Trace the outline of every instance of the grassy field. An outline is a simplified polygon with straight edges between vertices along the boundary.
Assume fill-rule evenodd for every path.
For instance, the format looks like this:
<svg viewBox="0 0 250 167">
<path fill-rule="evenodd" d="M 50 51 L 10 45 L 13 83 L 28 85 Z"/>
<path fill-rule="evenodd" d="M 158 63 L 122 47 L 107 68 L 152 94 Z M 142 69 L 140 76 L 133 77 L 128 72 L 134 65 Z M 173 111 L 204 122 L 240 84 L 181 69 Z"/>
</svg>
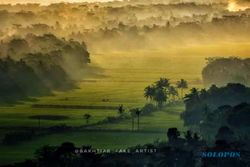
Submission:
<svg viewBox="0 0 250 167">
<path fill-rule="evenodd" d="M 153 113 L 149 115 L 143 116 L 142 115 L 139 121 L 140 123 L 140 130 L 145 131 L 149 131 L 166 132 L 168 128 L 172 127 L 176 127 L 180 129 L 180 130 L 184 130 L 183 123 L 181 119 L 180 121 L 180 114 L 183 110 L 185 106 L 171 106 L 173 107 L 168 107 L 159 111 Z M 115 124 L 107 124 L 95 126 L 92 128 L 97 128 L 104 129 L 109 130 L 107 129 L 120 130 L 127 130 L 132 129 L 132 120 L 125 120 Z M 135 126 L 134 124 L 136 130 L 137 127 L 137 118 L 135 118 Z"/>
<path fill-rule="evenodd" d="M 122 103 L 127 111 L 134 107 L 141 107 L 147 102 L 143 96 L 143 91 L 145 87 L 154 82 L 161 77 L 170 78 L 173 83 L 182 78 L 187 79 L 191 87 L 202 87 L 200 80 L 201 77 L 200 72 L 205 63 L 204 58 L 196 58 L 183 60 L 183 58 L 179 57 L 170 56 L 166 58 L 160 57 L 163 53 L 156 52 L 147 54 L 137 53 L 136 56 L 129 53 L 114 53 L 107 55 L 103 55 L 99 54 L 93 55 L 92 64 L 102 68 L 104 77 L 92 77 L 86 78 L 79 83 L 79 89 L 72 90 L 67 92 L 54 92 L 53 96 L 37 98 L 33 101 L 25 101 L 17 105 L 10 107 L 0 107 L 0 128 L 0 139 L 8 131 L 4 128 L 38 127 L 38 120 L 29 118 L 32 116 L 43 115 L 65 116 L 69 119 L 61 120 L 41 120 L 41 127 L 47 127 L 55 125 L 64 124 L 76 127 L 86 125 L 86 121 L 82 118 L 84 114 L 91 114 L 91 118 L 89 124 L 93 124 L 104 119 L 109 116 L 117 116 L 117 110 L 87 109 L 38 108 L 32 108 L 32 104 L 54 104 L 92 106 L 120 106 Z M 78 146 L 88 144 L 98 148 L 111 148 L 109 149 L 124 148 L 130 146 L 152 142 L 157 139 L 166 140 L 166 130 L 171 127 L 177 127 L 184 131 L 183 123 L 180 119 L 179 115 L 184 109 L 184 105 L 165 108 L 150 115 L 141 117 L 140 122 L 140 128 L 143 132 L 130 132 L 131 128 L 131 120 L 124 120 L 115 124 L 108 124 L 98 125 L 90 127 L 88 131 L 74 132 L 59 134 L 52 134 L 33 139 L 34 140 L 21 143 L 15 146 L 6 146 L 0 145 L 0 164 L 7 164 L 5 163 L 20 161 L 33 156 L 36 149 L 46 144 L 55 145 L 59 145 L 65 141 L 73 142 Z M 106 102 L 102 99 L 109 99 Z"/>
<path fill-rule="evenodd" d="M 171 127 L 177 127 L 182 131 L 186 131 L 179 114 L 184 110 L 184 105 L 168 107 L 161 110 L 140 118 L 140 132 L 131 132 L 131 120 L 124 120 L 114 124 L 93 125 L 109 116 L 117 116 L 117 110 L 89 109 L 73 109 L 51 108 L 34 108 L 31 106 L 35 104 L 54 105 L 61 105 L 104 106 L 120 106 L 122 103 L 127 111 L 134 107 L 141 107 L 147 102 L 143 96 L 143 91 L 145 87 L 156 81 L 161 77 L 169 78 L 174 85 L 181 77 L 189 82 L 189 88 L 195 87 L 202 88 L 201 73 L 202 69 L 206 64 L 205 57 L 212 57 L 220 55 L 227 57 L 233 55 L 244 57 L 248 56 L 249 50 L 249 44 L 243 46 L 236 44 L 209 45 L 195 46 L 191 44 L 187 46 L 168 47 L 164 50 L 133 51 L 106 53 L 96 53 L 90 49 L 92 65 L 101 69 L 98 75 L 85 77 L 78 85 L 79 89 L 72 90 L 67 92 L 54 92 L 53 96 L 34 98 L 33 100 L 21 102 L 12 107 L 0 106 L 0 139 L 2 139 L 5 133 L 26 127 L 38 127 L 39 122 L 35 119 L 31 119 L 32 116 L 43 115 L 64 116 L 68 118 L 63 120 L 41 120 L 41 126 L 46 127 L 63 124 L 76 127 L 86 125 L 86 121 L 82 118 L 84 114 L 91 114 L 91 118 L 89 124 L 92 124 L 87 130 L 83 128 L 79 131 L 56 134 L 44 135 L 29 141 L 24 142 L 14 146 L 8 146 L 0 145 L 0 165 L 15 162 L 22 161 L 27 158 L 32 158 L 36 149 L 44 145 L 59 145 L 66 141 L 74 142 L 77 146 L 86 145 L 91 145 L 96 148 L 108 148 L 112 149 L 123 148 L 140 144 L 150 143 L 158 139 L 162 140 L 166 140 L 166 130 Z M 108 98 L 108 102 L 103 100 Z M 185 92 L 187 94 L 188 88 Z"/>
</svg>

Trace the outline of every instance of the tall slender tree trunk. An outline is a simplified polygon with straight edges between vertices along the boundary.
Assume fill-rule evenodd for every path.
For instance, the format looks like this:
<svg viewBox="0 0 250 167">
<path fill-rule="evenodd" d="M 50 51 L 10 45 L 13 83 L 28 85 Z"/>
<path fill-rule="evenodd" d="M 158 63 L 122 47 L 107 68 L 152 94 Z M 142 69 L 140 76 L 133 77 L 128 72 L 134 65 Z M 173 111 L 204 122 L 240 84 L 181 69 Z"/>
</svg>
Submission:
<svg viewBox="0 0 250 167">
<path fill-rule="evenodd" d="M 41 128 L 41 120 L 40 115 L 38 121 L 39 131 Z"/>
<path fill-rule="evenodd" d="M 137 123 L 138 123 L 137 127 L 138 131 L 140 127 L 139 126 L 140 122 L 139 121 L 139 114 L 138 116 L 137 119 L 138 117 Z"/>
<path fill-rule="evenodd" d="M 132 131 L 134 131 L 134 117 L 132 117 Z"/>
<path fill-rule="evenodd" d="M 183 88 L 181 88 L 181 99 L 185 98 L 183 96 Z"/>
</svg>

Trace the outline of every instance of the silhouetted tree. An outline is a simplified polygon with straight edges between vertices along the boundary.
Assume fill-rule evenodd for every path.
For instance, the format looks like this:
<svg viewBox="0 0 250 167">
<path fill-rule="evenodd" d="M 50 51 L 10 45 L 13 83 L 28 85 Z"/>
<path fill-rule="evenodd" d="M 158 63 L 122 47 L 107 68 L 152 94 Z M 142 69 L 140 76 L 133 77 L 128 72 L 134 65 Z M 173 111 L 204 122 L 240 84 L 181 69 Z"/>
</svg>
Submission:
<svg viewBox="0 0 250 167">
<path fill-rule="evenodd" d="M 89 122 L 90 117 L 91 119 L 91 115 L 89 114 L 85 114 L 84 117 L 85 121 L 86 119 L 86 124 L 90 123 Z"/>
<path fill-rule="evenodd" d="M 188 130 L 185 135 L 185 137 L 187 141 L 191 141 L 193 139 L 192 136 L 192 132 L 189 130 Z"/>
<path fill-rule="evenodd" d="M 147 86 L 144 90 L 144 97 L 146 97 L 146 99 L 154 100 L 153 99 L 155 93 L 155 89 L 154 85 L 150 86 Z"/>
<path fill-rule="evenodd" d="M 181 91 L 181 97 L 183 100 L 184 96 L 183 93 L 184 89 L 187 89 L 188 88 L 188 84 L 186 80 L 182 79 L 179 81 L 178 80 L 176 84 L 177 88 L 179 88 Z"/>
<path fill-rule="evenodd" d="M 123 105 L 120 105 L 118 108 L 118 114 L 121 114 L 119 115 L 123 114 L 125 109 L 124 109 Z"/>
<path fill-rule="evenodd" d="M 134 131 L 134 119 L 136 115 L 137 109 L 132 109 L 129 111 L 131 116 L 131 120 L 132 122 L 131 121 L 132 125 L 132 131 Z"/>
<path fill-rule="evenodd" d="M 244 86 L 240 84 L 229 84 L 224 87 L 219 87 L 212 85 L 208 90 L 204 90 L 199 91 L 196 89 L 192 89 L 190 93 L 186 95 L 184 102 L 185 102 L 186 107 L 185 111 L 180 115 L 184 120 L 184 124 L 189 126 L 193 128 L 200 128 L 202 137 L 209 141 L 213 141 L 218 129 L 223 126 L 227 126 L 231 129 L 239 129 L 235 132 L 237 136 L 250 136 L 245 133 L 249 130 L 249 119 L 250 111 L 249 113 L 250 92 L 250 88 Z"/>
<path fill-rule="evenodd" d="M 180 133 L 177 128 L 169 128 L 167 134 L 168 140 L 170 141 L 177 140 L 177 139 L 180 135 Z"/>
<path fill-rule="evenodd" d="M 163 103 L 167 101 L 167 94 L 166 90 L 162 88 L 158 88 L 155 92 L 154 99 L 158 104 L 158 107 L 161 108 L 162 108 L 163 104 Z"/>
<path fill-rule="evenodd" d="M 169 79 L 165 78 L 160 78 L 160 80 L 155 82 L 157 88 L 168 88 L 170 86 Z"/>
<path fill-rule="evenodd" d="M 231 142 L 235 139 L 234 134 L 234 132 L 228 127 L 224 126 L 220 128 L 219 129 L 217 135 L 215 136 L 216 138 L 216 140 L 223 140 Z"/>
<path fill-rule="evenodd" d="M 178 96 L 178 92 L 174 86 L 169 86 L 168 89 L 169 96 L 170 94 L 172 96 L 172 100 L 175 101 L 175 97 Z"/>
<path fill-rule="evenodd" d="M 184 99 L 185 105 L 186 103 L 186 108 L 188 109 L 192 109 L 199 101 L 199 92 L 196 88 L 192 88 L 190 91 L 190 94 L 187 94 Z"/>
<path fill-rule="evenodd" d="M 135 111 L 135 113 L 137 116 L 137 130 L 141 129 L 140 128 L 140 117 L 141 111 L 138 107 Z"/>
<path fill-rule="evenodd" d="M 144 95 L 147 99 L 149 98 L 154 100 L 157 104 L 160 109 L 163 105 L 163 103 L 167 101 L 168 97 L 168 89 L 170 86 L 169 79 L 164 78 L 160 78 L 160 80 L 155 82 L 155 85 L 150 86 L 146 87 L 144 91 Z M 173 91 L 172 93 L 174 93 Z"/>
</svg>

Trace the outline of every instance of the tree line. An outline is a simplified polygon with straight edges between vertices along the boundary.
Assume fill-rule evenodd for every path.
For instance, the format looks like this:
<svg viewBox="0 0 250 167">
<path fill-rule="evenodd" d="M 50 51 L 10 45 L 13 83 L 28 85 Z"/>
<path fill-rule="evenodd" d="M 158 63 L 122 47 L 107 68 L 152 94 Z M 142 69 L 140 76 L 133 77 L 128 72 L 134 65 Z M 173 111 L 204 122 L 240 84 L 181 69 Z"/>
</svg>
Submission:
<svg viewBox="0 0 250 167">
<path fill-rule="evenodd" d="M 65 142 L 58 146 L 44 146 L 38 149 L 35 153 L 35 158 L 26 160 L 26 161 L 20 163 L 16 163 L 12 165 L 8 165 L 5 167 L 65 167 L 69 166 L 80 167 L 82 166 L 87 167 L 92 167 L 96 166 L 103 167 L 143 167 L 147 166 L 152 167 L 164 167 L 168 166 L 179 167 L 198 167 L 196 166 L 205 167 L 219 166 L 236 167 L 245 167 L 249 162 L 249 143 L 239 140 L 233 143 L 226 139 L 222 139 L 224 135 L 230 135 L 230 130 L 221 126 L 217 133 L 216 141 L 210 145 L 196 133 L 189 131 L 185 131 L 183 136 L 177 128 L 168 128 L 166 135 L 166 140 L 161 141 L 157 140 L 155 142 L 143 145 L 139 145 L 128 148 L 131 153 L 118 153 L 111 151 L 107 153 L 99 153 L 95 152 L 96 149 L 89 145 L 84 145 L 80 147 L 75 146 L 74 143 L 69 142 Z M 202 152 L 220 152 L 218 151 L 231 152 L 240 152 L 240 157 L 236 158 L 214 158 L 202 156 Z M 157 150 L 152 153 L 143 150 Z M 138 150 L 142 150 L 144 151 L 138 154 Z M 83 149 L 83 153 L 79 151 Z"/>
<path fill-rule="evenodd" d="M 158 110 L 164 107 L 164 106 L 167 102 L 170 103 L 174 103 L 179 101 L 183 99 L 184 90 L 188 88 L 188 84 L 186 80 L 182 79 L 176 82 L 176 86 L 174 86 L 170 84 L 170 80 L 166 78 L 161 78 L 153 84 L 149 86 L 147 86 L 144 90 L 144 96 L 149 102 L 142 107 L 140 108 L 135 108 L 129 109 L 126 113 L 125 107 L 121 104 L 118 108 L 118 116 L 116 116 L 108 117 L 103 120 L 99 122 L 100 124 L 107 123 L 116 123 L 126 119 L 131 119 L 131 130 L 133 131 L 138 130 L 136 131 L 141 130 L 140 125 L 140 120 L 141 116 L 148 115 L 149 115 Z M 86 121 L 88 121 L 89 117 L 85 116 Z"/>
<path fill-rule="evenodd" d="M 206 86 L 210 86 L 214 84 L 218 86 L 224 86 L 228 83 L 240 83 L 244 85 L 250 85 L 250 74 L 249 76 L 250 70 L 250 59 L 248 58 L 243 59 L 241 58 L 234 57 L 226 58 L 221 57 L 219 58 L 208 58 L 207 60 L 207 64 L 203 69 L 202 74 L 203 80 Z"/>
<path fill-rule="evenodd" d="M 222 126 L 226 126 L 232 129 L 237 133 L 238 137 L 245 137 L 249 138 L 249 134 L 248 134 L 250 126 L 249 122 L 250 120 L 249 114 L 250 92 L 250 88 L 240 84 L 229 84 L 223 87 L 218 87 L 213 85 L 207 90 L 204 89 L 200 90 L 193 88 L 190 93 L 186 95 L 184 100 L 185 106 L 185 110 L 180 117 L 184 120 L 184 124 L 189 127 L 201 132 L 204 137 L 210 140 L 214 140 L 214 135 L 218 129 Z"/>
<path fill-rule="evenodd" d="M 5 103 L 12 102 L 32 96 L 50 95 L 52 90 L 65 90 L 75 88 L 75 84 L 73 80 L 80 78 L 81 73 L 85 70 L 88 63 L 90 62 L 88 53 L 85 44 L 81 44 L 78 42 L 72 40 L 68 41 L 58 38 L 51 34 L 47 34 L 42 36 L 36 36 L 31 34 L 23 38 L 13 38 L 8 42 L 0 44 L 1 51 L 0 58 L 0 77 L 1 81 L 0 86 L 0 102 Z"/>
<path fill-rule="evenodd" d="M 161 78 L 153 84 L 148 86 L 144 89 L 144 97 L 148 100 L 156 102 L 158 107 L 161 108 L 163 107 L 164 103 L 168 102 L 166 101 L 170 102 L 170 100 L 175 101 L 176 101 L 176 98 L 182 99 L 183 97 L 183 91 L 188 88 L 188 84 L 186 80 L 182 79 L 179 81 L 177 81 L 176 86 L 174 86 L 170 84 L 170 80 L 166 78 Z M 180 93 L 179 93 L 177 89 L 180 89 Z"/>
</svg>

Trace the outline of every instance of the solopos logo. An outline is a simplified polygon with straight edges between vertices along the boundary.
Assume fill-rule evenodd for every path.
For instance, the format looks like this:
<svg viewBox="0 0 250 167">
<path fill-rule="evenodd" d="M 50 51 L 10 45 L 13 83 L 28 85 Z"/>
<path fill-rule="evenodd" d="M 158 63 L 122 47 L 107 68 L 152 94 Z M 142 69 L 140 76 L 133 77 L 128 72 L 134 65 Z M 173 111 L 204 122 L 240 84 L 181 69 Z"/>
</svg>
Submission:
<svg viewBox="0 0 250 167">
<path fill-rule="evenodd" d="M 213 151 L 204 151 L 200 153 L 200 156 L 203 158 L 240 158 L 241 154 L 240 156 L 240 152 L 232 151 L 222 151 L 218 152 L 217 150 L 217 152 Z"/>
</svg>

